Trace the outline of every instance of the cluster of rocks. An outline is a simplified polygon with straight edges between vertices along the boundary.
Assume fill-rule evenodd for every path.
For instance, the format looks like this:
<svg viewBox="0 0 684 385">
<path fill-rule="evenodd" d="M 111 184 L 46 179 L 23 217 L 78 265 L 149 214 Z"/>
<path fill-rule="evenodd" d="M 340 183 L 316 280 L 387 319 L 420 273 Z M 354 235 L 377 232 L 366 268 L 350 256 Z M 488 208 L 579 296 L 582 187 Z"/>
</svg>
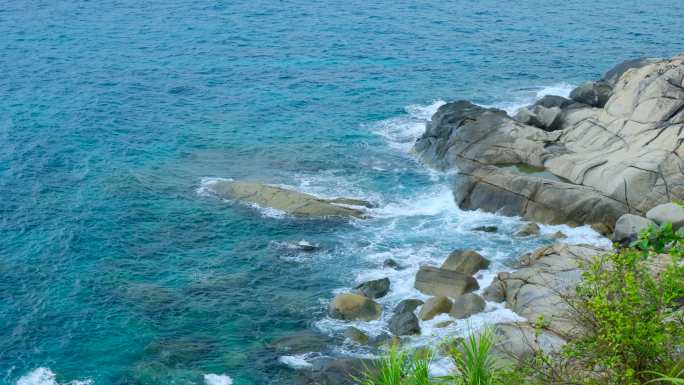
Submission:
<svg viewBox="0 0 684 385">
<path fill-rule="evenodd" d="M 669 59 L 643 59 L 624 62 L 605 74 L 601 80 L 586 83 L 573 90 L 569 99 L 558 96 L 547 96 L 512 117 L 502 110 L 481 107 L 466 101 L 448 103 L 440 107 L 426 126 L 426 131 L 414 146 L 414 151 L 425 164 L 440 169 L 456 169 L 458 173 L 454 193 L 457 204 L 464 209 L 476 209 L 527 218 L 541 223 L 594 224 L 606 234 L 610 234 L 617 219 L 627 213 L 642 216 L 659 204 L 684 199 L 684 55 Z"/>
<path fill-rule="evenodd" d="M 672 223 L 673 230 L 677 231 L 684 226 L 684 207 L 675 203 L 666 203 L 657 206 L 648 211 L 644 217 L 633 214 L 624 214 L 617 219 L 612 237 L 612 241 L 623 244 L 628 244 L 636 240 L 641 232 L 652 226 L 659 226 L 666 223 Z"/>
</svg>

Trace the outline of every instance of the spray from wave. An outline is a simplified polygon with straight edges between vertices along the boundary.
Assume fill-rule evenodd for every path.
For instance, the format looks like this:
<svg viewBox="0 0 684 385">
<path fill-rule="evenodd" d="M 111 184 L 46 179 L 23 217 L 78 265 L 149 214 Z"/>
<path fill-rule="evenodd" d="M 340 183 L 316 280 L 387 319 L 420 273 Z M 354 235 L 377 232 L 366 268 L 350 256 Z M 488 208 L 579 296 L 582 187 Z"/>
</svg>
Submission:
<svg viewBox="0 0 684 385">
<path fill-rule="evenodd" d="M 64 383 L 59 383 L 56 379 L 56 374 L 51 369 L 44 367 L 39 367 L 21 377 L 17 380 L 16 385 L 92 385 L 93 381 L 89 379 L 83 380 L 74 380 Z"/>
</svg>

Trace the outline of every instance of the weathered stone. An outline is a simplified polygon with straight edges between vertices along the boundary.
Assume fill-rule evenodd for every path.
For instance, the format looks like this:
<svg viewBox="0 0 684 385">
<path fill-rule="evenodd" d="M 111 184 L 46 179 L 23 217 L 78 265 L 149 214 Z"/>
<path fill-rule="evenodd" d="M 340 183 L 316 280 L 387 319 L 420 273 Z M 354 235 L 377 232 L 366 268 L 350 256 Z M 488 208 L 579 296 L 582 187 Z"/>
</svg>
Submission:
<svg viewBox="0 0 684 385">
<path fill-rule="evenodd" d="M 426 127 L 424 135 L 416 142 L 414 150 L 423 162 L 439 169 L 459 169 L 454 194 L 459 207 L 524 217 L 541 223 L 600 224 L 606 227 L 602 234 L 610 234 L 617 219 L 624 213 L 643 215 L 658 204 L 684 199 L 684 73 L 684 55 L 669 59 L 640 60 L 620 65 L 607 73 L 603 80 L 579 87 L 573 95 L 577 99 L 601 108 L 576 103 L 562 106 L 562 118 L 558 130 L 550 132 L 514 120 L 500 110 L 480 107 L 464 101 L 448 103 L 440 107 Z M 557 179 L 537 175 L 521 175 L 498 166 L 524 164 L 542 169 Z"/>
<path fill-rule="evenodd" d="M 563 239 L 567 238 L 567 235 L 560 231 L 557 231 L 549 236 L 549 238 L 557 240 Z"/>
<path fill-rule="evenodd" d="M 684 207 L 681 206 L 675 203 L 664 203 L 653 208 L 646 213 L 646 217 L 659 225 L 667 223 L 671 223 L 675 231 L 684 226 Z"/>
<path fill-rule="evenodd" d="M 538 105 L 536 105 L 529 108 L 521 108 L 515 116 L 515 119 L 522 123 L 534 126 L 542 129 L 546 131 L 555 131 L 560 127 L 563 114 L 561 108 L 557 107 L 553 107 L 549 108 Z"/>
<path fill-rule="evenodd" d="M 420 334 L 421 330 L 419 324 L 419 320 L 413 312 L 405 312 L 401 313 L 395 313 L 389 321 L 389 329 L 393 334 L 397 336 L 412 335 Z"/>
<path fill-rule="evenodd" d="M 571 99 L 580 103 L 586 104 L 593 107 L 603 108 L 612 94 L 612 86 L 606 82 L 600 81 L 589 81 L 591 82 L 586 82 L 573 90 L 570 95 Z"/>
<path fill-rule="evenodd" d="M 483 297 L 488 301 L 495 302 L 499 303 L 505 301 L 506 297 L 506 289 L 503 283 L 501 278 L 497 278 L 493 280 L 492 284 L 485 289 L 483 293 Z"/>
<path fill-rule="evenodd" d="M 489 266 L 490 261 L 488 260 L 480 254 L 472 250 L 456 250 L 451 252 L 446 260 L 441 267 L 443 269 L 456 271 L 466 275 L 472 275 L 480 270 L 485 269 Z"/>
<path fill-rule="evenodd" d="M 440 314 L 444 314 L 448 313 L 451 309 L 452 303 L 450 299 L 444 296 L 437 296 L 429 299 L 424 303 L 420 311 L 418 316 L 421 320 L 425 321 L 430 320 Z"/>
<path fill-rule="evenodd" d="M 264 207 L 274 208 L 295 216 L 316 217 L 349 217 L 364 218 L 367 214 L 360 210 L 338 205 L 331 200 L 322 199 L 311 195 L 279 187 L 256 182 L 234 181 L 217 181 L 207 187 L 210 191 L 224 198 L 255 204 Z"/>
<path fill-rule="evenodd" d="M 494 233 L 498 231 L 498 227 L 496 226 L 480 226 L 472 228 L 472 231 L 486 232 L 490 233 Z"/>
<path fill-rule="evenodd" d="M 363 332 L 357 328 L 353 327 L 349 327 L 344 333 L 344 336 L 352 341 L 362 345 L 366 345 L 369 341 L 369 337 Z"/>
<path fill-rule="evenodd" d="M 374 299 L 380 298 L 384 296 L 389 292 L 390 288 L 390 280 L 387 278 L 383 278 L 381 279 L 373 280 L 365 282 L 355 287 L 355 289 L 358 293 L 363 295 L 369 298 Z"/>
<path fill-rule="evenodd" d="M 337 204 L 341 204 L 351 206 L 358 206 L 362 207 L 371 208 L 377 207 L 376 205 L 367 201 L 359 199 L 340 197 L 332 199 L 328 199 L 327 202 Z"/>
<path fill-rule="evenodd" d="M 393 312 L 396 314 L 407 312 L 414 312 L 416 308 L 424 304 L 423 300 L 415 299 L 404 299 L 395 307 Z"/>
<path fill-rule="evenodd" d="M 400 264 L 395 260 L 391 258 L 389 258 L 383 261 L 383 267 L 392 269 L 399 270 L 402 268 Z"/>
<path fill-rule="evenodd" d="M 280 354 L 286 354 L 291 355 L 296 354 L 300 354 L 308 352 L 318 352 L 324 350 L 331 341 L 331 339 L 327 336 L 309 331 L 302 331 L 281 337 L 275 340 L 269 345 Z"/>
<path fill-rule="evenodd" d="M 469 293 L 455 298 L 451 309 L 449 315 L 457 319 L 462 319 L 467 318 L 472 315 L 481 312 L 485 309 L 485 301 L 478 295 L 473 293 Z"/>
<path fill-rule="evenodd" d="M 537 224 L 533 223 L 528 223 L 521 226 L 521 227 L 516 233 L 515 235 L 519 237 L 524 237 L 536 235 L 539 235 L 540 232 L 540 228 Z"/>
<path fill-rule="evenodd" d="M 344 294 L 339 294 L 330 302 L 329 311 L 331 317 L 347 320 L 357 320 L 368 321 L 378 319 L 382 312 L 382 307 L 381 305 L 366 297 L 361 295 L 349 293 L 342 293 Z"/>
<path fill-rule="evenodd" d="M 564 97 L 556 95 L 546 95 L 534 103 L 532 107 L 536 106 L 540 106 L 548 108 L 558 107 L 562 109 L 574 102 Z"/>
<path fill-rule="evenodd" d="M 563 338 L 548 330 L 543 330 L 539 331 L 528 323 L 506 323 L 502 324 L 497 324 L 494 328 L 494 334 L 496 343 L 493 353 L 504 360 L 520 361 L 527 359 L 537 352 L 543 352 L 547 354 L 555 354 L 559 353 L 566 342 Z"/>
<path fill-rule="evenodd" d="M 415 287 L 420 291 L 426 294 L 438 296 L 445 296 L 454 297 L 479 289 L 479 285 L 473 277 L 457 272 L 430 266 L 421 266 L 416 276 Z"/>
<path fill-rule="evenodd" d="M 613 241 L 624 244 L 628 244 L 637 239 L 640 233 L 645 229 L 654 224 L 654 222 L 643 217 L 631 214 L 624 214 L 617 220 L 612 238 Z"/>
</svg>

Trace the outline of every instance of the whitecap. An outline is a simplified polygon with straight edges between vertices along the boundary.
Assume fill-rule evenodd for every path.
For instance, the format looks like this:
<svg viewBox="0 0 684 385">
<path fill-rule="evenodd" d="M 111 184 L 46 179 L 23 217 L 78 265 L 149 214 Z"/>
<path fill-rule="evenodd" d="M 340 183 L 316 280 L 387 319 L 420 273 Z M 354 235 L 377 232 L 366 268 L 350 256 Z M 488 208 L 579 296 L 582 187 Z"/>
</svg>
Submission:
<svg viewBox="0 0 684 385">
<path fill-rule="evenodd" d="M 313 365 L 307 361 L 308 355 L 306 354 L 301 354 L 299 355 L 290 355 L 280 356 L 278 359 L 279 362 L 293 369 L 297 370 L 310 368 Z"/>
<path fill-rule="evenodd" d="M 206 374 L 205 373 L 204 378 L 205 385 L 231 385 L 234 383 L 233 382 L 232 378 L 227 375 L 223 374 Z"/>
<path fill-rule="evenodd" d="M 17 380 L 16 385 L 90 385 L 94 382 L 90 379 L 82 380 L 74 380 L 61 384 L 56 379 L 56 375 L 50 368 L 44 367 L 39 367 L 21 377 Z"/>
<path fill-rule="evenodd" d="M 378 122 L 370 127 L 371 131 L 381 136 L 387 140 L 389 145 L 393 148 L 408 152 L 412 147 L 415 142 L 425 131 L 425 123 L 430 120 L 432 116 L 443 105 L 447 103 L 443 100 L 438 100 L 426 105 L 415 104 L 405 107 L 405 114 Z"/>
<path fill-rule="evenodd" d="M 537 87 L 530 90 L 515 92 L 518 94 L 513 96 L 510 101 L 502 102 L 489 105 L 482 105 L 485 107 L 492 107 L 501 109 L 507 112 L 511 116 L 515 115 L 519 109 L 530 105 L 547 95 L 555 95 L 565 97 L 567 98 L 574 88 L 574 86 L 568 83 L 563 82 L 547 86 Z"/>
</svg>

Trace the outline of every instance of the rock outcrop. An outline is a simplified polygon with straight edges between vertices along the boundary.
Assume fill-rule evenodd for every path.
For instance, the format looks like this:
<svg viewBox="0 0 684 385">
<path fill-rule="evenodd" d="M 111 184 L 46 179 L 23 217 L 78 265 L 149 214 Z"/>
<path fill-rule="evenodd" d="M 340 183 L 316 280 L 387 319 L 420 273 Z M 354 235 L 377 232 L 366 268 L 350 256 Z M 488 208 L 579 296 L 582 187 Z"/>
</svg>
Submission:
<svg viewBox="0 0 684 385">
<path fill-rule="evenodd" d="M 208 185 L 209 190 L 223 198 L 239 201 L 280 210 L 290 215 L 306 217 L 348 217 L 363 218 L 367 216 L 364 210 L 348 207 L 348 205 L 360 207 L 373 207 L 370 202 L 347 198 L 323 199 L 312 195 L 262 183 L 241 181 L 220 181 Z"/>
<path fill-rule="evenodd" d="M 658 204 L 684 198 L 684 55 L 669 59 L 645 59 L 622 63 L 607 73 L 601 80 L 580 86 L 572 94 L 574 102 L 556 98 L 548 98 L 535 105 L 545 108 L 559 108 L 563 111 L 553 131 L 517 121 L 498 109 L 481 107 L 463 100 L 445 104 L 434 114 L 423 135 L 415 144 L 414 150 L 423 162 L 438 169 L 458 168 L 459 174 L 454 194 L 459 207 L 522 216 L 543 223 L 600 224 L 612 226 L 623 213 L 642 215 Z M 513 172 L 504 166 L 520 164 L 536 167 L 545 172 L 525 174 Z"/>
<path fill-rule="evenodd" d="M 455 271 L 467 275 L 472 275 L 480 270 L 485 269 L 489 266 L 490 261 L 478 253 L 472 250 L 456 250 L 449 254 L 449 255 L 441 267 L 442 269 Z"/>
<path fill-rule="evenodd" d="M 536 322 L 541 316 L 548 324 L 547 329 L 561 336 L 571 337 L 575 333 L 579 332 L 576 328 L 576 322 L 572 320 L 573 315 L 566 299 L 572 297 L 576 286 L 581 280 L 581 265 L 608 251 L 600 248 L 584 245 L 565 245 L 557 244 L 538 249 L 522 258 L 519 269 L 510 273 L 506 272 L 498 274 L 490 287 L 485 290 L 485 297 L 490 300 L 498 300 L 505 301 L 507 307 L 531 322 Z"/>
</svg>

